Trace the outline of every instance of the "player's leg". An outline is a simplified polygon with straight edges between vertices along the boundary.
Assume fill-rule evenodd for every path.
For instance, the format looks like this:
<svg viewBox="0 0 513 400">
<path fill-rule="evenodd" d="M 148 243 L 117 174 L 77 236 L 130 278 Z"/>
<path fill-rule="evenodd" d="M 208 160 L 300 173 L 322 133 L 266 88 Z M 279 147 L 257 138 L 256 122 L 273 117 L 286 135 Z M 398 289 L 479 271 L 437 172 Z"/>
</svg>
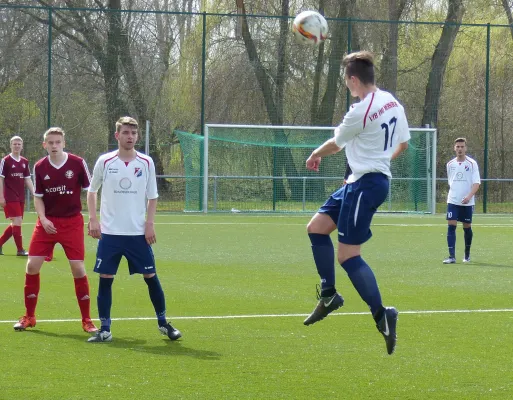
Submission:
<svg viewBox="0 0 513 400">
<path fill-rule="evenodd" d="M 156 314 L 159 330 L 163 334 L 167 336 L 172 340 L 178 340 L 182 335 L 180 331 L 172 326 L 166 319 L 166 306 L 165 295 L 158 277 L 156 271 L 154 255 L 151 247 L 146 241 L 144 235 L 136 236 L 126 237 L 126 244 L 124 254 L 128 262 L 130 274 L 142 274 L 147 285 L 150 299 L 153 305 Z"/>
<path fill-rule="evenodd" d="M 459 213 L 459 207 L 456 205 L 448 203 L 447 210 L 446 219 L 448 223 L 447 234 L 447 243 L 449 255 L 450 256 L 443 261 L 444 264 L 451 264 L 456 262 L 455 257 L 456 234 L 456 230 Z"/>
<path fill-rule="evenodd" d="M 373 217 L 378 208 L 385 200 L 388 194 L 389 186 L 388 178 L 381 174 L 366 174 L 352 185 L 342 205 L 340 216 L 337 226 L 339 231 L 338 261 L 347 273 L 350 280 L 362 299 L 366 302 L 376 323 L 377 328 L 383 335 L 386 342 L 388 354 L 392 354 L 395 349 L 396 339 L 397 310 L 393 307 L 385 308 L 382 303 L 380 291 L 373 271 L 361 256 L 361 245 L 370 239 L 372 235 L 370 228 Z"/>
<path fill-rule="evenodd" d="M 26 270 L 24 292 L 25 313 L 14 326 L 14 329 L 20 331 L 30 327 L 35 327 L 36 323 L 36 319 L 35 312 L 38 300 L 38 297 L 40 289 L 40 270 L 43 264 L 44 257 L 33 257 L 29 256 L 27 263 Z"/>
<path fill-rule="evenodd" d="M 124 237 L 103 234 L 98 243 L 96 258 L 94 269 L 96 273 L 100 274 L 97 299 L 98 312 L 101 325 L 99 330 L 96 335 L 88 339 L 89 342 L 112 342 L 111 325 L 112 289 L 113 282 L 122 256 L 123 251 L 122 242 Z"/>
<path fill-rule="evenodd" d="M 74 217 L 57 219 L 53 221 L 58 233 L 55 234 L 57 242 L 61 244 L 68 259 L 73 277 L 76 296 L 82 319 L 82 327 L 85 332 L 92 333 L 98 331 L 91 319 L 90 310 L 90 288 L 84 265 L 85 252 L 84 239 L 84 226 L 82 214 Z"/>
<path fill-rule="evenodd" d="M 333 245 L 330 235 L 336 228 L 336 223 L 340 210 L 341 200 L 344 194 L 344 186 L 330 196 L 326 202 L 312 218 L 307 226 L 308 235 L 311 242 L 311 247 L 315 264 L 320 278 L 320 282 L 321 289 L 318 298 L 319 302 L 314 310 L 304 321 L 304 325 L 310 325 L 323 319 L 330 313 L 343 305 L 343 298 L 337 292 L 335 286 L 335 258 Z"/>
<path fill-rule="evenodd" d="M 36 323 L 35 309 L 36 310 L 40 288 L 40 271 L 44 261 L 44 257 L 51 252 L 55 244 L 54 235 L 47 234 L 38 220 L 33 232 L 30 244 L 28 261 L 27 261 L 24 290 L 25 314 L 14 326 L 14 330 L 23 330 L 29 327 L 34 327 Z"/>
<path fill-rule="evenodd" d="M 465 250 L 464 255 L 463 262 L 466 263 L 470 262 L 470 251 L 473 237 L 472 224 L 473 206 L 466 206 L 464 212 L 465 210 L 463 221 L 464 238 L 465 246 Z"/>
<path fill-rule="evenodd" d="M 9 224 L 0 237 L 0 255 L 3 255 L 2 247 L 11 237 L 13 233 L 13 229 L 12 220 L 11 220 L 11 224 Z M 6 219 L 11 219 L 13 215 L 12 204 L 14 203 L 6 203 L 4 208 L 4 212 Z"/>
<path fill-rule="evenodd" d="M 19 216 L 11 218 L 12 224 L 12 233 L 17 249 L 17 256 L 28 256 L 28 252 L 24 249 L 23 245 L 22 234 L 22 224 L 23 218 L 22 216 Z"/>
</svg>

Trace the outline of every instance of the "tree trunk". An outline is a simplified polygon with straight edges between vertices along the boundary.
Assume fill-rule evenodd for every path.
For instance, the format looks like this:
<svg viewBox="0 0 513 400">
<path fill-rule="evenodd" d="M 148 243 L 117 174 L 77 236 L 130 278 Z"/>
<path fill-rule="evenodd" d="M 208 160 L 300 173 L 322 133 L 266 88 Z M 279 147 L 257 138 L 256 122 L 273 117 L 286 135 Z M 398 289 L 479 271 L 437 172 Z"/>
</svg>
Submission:
<svg viewBox="0 0 513 400">
<path fill-rule="evenodd" d="M 508 3 L 508 0 L 502 0 L 502 5 L 506 13 L 510 30 L 513 39 L 513 17 L 511 9 Z"/>
<path fill-rule="evenodd" d="M 389 32 L 387 44 L 383 53 L 383 57 L 381 63 L 381 73 L 380 86 L 384 89 L 395 95 L 397 88 L 398 58 L 398 48 L 399 28 L 399 24 L 392 21 L 399 21 L 406 4 L 406 0 L 393 0 L 388 0 L 389 8 Z"/>
<path fill-rule="evenodd" d="M 426 87 L 426 91 L 422 121 L 422 126 L 429 125 L 436 128 L 438 119 L 438 107 L 443 85 L 443 80 L 446 67 L 462 20 L 465 9 L 464 10 L 463 0 L 449 0 L 449 7 L 442 33 L 431 60 L 431 69 Z"/>
<path fill-rule="evenodd" d="M 277 71 L 272 80 L 274 83 L 274 91 L 270 78 L 270 71 L 266 70 L 259 57 L 256 46 L 250 32 L 245 9 L 244 0 L 236 0 L 237 9 L 242 10 L 242 17 L 241 32 L 248 56 L 254 70 L 259 85 L 261 89 L 268 117 L 272 125 L 283 125 L 283 102 L 285 78 L 286 54 L 286 47 L 289 34 L 288 19 L 284 18 L 280 19 L 280 36 L 278 40 L 277 59 Z M 289 148 L 285 147 L 281 147 L 273 151 L 274 158 L 273 163 L 275 172 L 290 177 L 298 177 L 298 172 L 293 160 L 292 154 Z M 300 181 L 296 179 L 290 179 L 288 183 L 290 190 L 292 199 L 297 200 L 302 200 L 302 186 Z M 278 200 L 286 200 L 286 195 L 283 180 L 273 180 L 274 184 L 273 189 Z M 287 138 L 282 130 L 278 129 L 274 131 L 276 143 L 287 144 Z M 281 10 L 284 17 L 289 15 L 289 0 L 281 0 Z"/>
</svg>

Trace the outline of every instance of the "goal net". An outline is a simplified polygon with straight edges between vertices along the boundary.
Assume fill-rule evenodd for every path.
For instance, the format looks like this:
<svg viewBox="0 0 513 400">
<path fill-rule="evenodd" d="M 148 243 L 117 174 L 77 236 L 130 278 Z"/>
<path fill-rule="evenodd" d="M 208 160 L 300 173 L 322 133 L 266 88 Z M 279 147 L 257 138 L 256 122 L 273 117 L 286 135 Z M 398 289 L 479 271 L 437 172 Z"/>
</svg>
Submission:
<svg viewBox="0 0 513 400">
<path fill-rule="evenodd" d="M 319 172 L 307 171 L 304 164 L 312 150 L 333 136 L 333 128 L 313 127 L 234 125 L 206 124 L 204 136 L 185 132 L 176 131 L 184 158 L 186 188 L 185 211 L 210 212 L 315 212 L 331 194 L 342 185 L 346 166 L 345 151 L 323 158 Z M 408 150 L 391 163 L 392 177 L 388 199 L 380 208 L 379 212 L 401 212 L 434 213 L 435 206 L 436 160 L 436 130 L 427 128 L 412 128 Z"/>
</svg>

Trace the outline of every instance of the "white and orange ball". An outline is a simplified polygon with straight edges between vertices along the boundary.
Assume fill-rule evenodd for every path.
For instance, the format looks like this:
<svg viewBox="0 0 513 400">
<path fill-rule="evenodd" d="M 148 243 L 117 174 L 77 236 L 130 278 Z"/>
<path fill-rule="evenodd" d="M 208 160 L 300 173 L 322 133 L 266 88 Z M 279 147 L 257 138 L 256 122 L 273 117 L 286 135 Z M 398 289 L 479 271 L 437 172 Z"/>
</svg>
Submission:
<svg viewBox="0 0 513 400">
<path fill-rule="evenodd" d="M 319 13 L 315 11 L 304 11 L 296 16 L 293 22 L 292 30 L 296 40 L 300 43 L 316 46 L 323 42 L 326 38 L 328 33 L 328 25 L 326 19 Z"/>
</svg>

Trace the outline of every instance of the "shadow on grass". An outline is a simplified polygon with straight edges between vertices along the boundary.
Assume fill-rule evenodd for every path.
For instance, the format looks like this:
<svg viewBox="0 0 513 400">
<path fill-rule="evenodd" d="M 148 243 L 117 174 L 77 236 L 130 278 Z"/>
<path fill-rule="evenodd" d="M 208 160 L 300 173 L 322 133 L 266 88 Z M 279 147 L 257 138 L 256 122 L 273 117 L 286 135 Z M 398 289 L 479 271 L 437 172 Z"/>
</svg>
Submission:
<svg viewBox="0 0 513 400">
<path fill-rule="evenodd" d="M 89 343 L 88 346 L 107 346 L 110 348 L 117 348 L 164 356 L 186 356 L 206 360 L 220 360 L 221 354 L 213 351 L 190 348 L 185 345 L 183 340 L 171 341 L 168 339 L 162 339 L 163 344 L 156 346 L 144 345 L 148 342 L 144 339 L 115 337 L 114 335 L 112 342 L 104 343 Z M 25 331 L 25 333 L 57 338 L 62 339 L 71 339 L 86 343 L 88 338 L 87 334 L 77 334 L 59 333 L 33 329 Z"/>
<path fill-rule="evenodd" d="M 513 268 L 513 265 L 497 264 L 492 263 L 488 263 L 476 262 L 472 261 L 472 262 L 467 265 L 470 266 L 489 267 L 509 268 Z"/>
</svg>

